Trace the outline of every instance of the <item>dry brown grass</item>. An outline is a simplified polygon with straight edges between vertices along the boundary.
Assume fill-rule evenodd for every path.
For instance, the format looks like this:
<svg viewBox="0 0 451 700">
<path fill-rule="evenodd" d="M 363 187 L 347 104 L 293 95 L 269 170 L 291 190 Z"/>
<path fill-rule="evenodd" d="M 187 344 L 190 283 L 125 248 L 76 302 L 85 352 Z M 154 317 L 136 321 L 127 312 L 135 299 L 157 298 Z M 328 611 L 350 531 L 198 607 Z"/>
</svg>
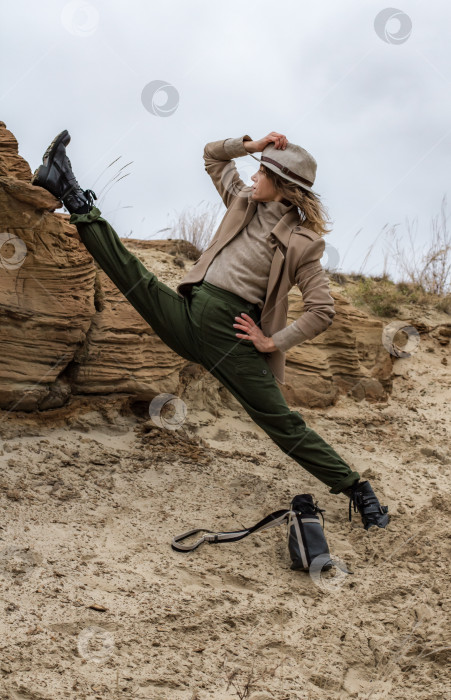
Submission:
<svg viewBox="0 0 451 700">
<path fill-rule="evenodd" d="M 440 213 L 431 220 L 431 236 L 428 248 L 421 255 L 420 248 L 416 241 L 416 234 L 418 226 L 418 219 L 416 218 L 411 222 L 407 219 L 406 223 L 410 245 L 410 249 L 406 250 L 402 248 L 395 232 L 392 249 L 393 255 L 400 269 L 406 277 L 408 282 L 423 288 L 425 292 L 439 296 L 443 296 L 451 292 L 451 233 L 448 229 L 448 218 L 446 214 L 446 195 L 443 196 Z"/>
<path fill-rule="evenodd" d="M 211 239 L 218 224 L 218 218 L 220 211 L 223 206 L 222 201 L 215 204 L 202 200 L 199 204 L 197 208 L 192 207 L 183 209 L 181 213 L 177 214 L 171 225 L 166 230 L 168 233 L 168 238 L 180 239 L 185 240 L 194 245 L 200 255 L 207 247 Z M 203 207 L 200 206 L 204 203 Z"/>
<path fill-rule="evenodd" d="M 387 223 L 369 248 L 358 273 L 329 272 L 330 278 L 343 286 L 350 280 L 355 283 L 348 290 L 354 304 L 358 306 L 367 305 L 376 316 L 395 316 L 403 304 L 415 304 L 421 306 L 430 306 L 451 315 L 451 234 L 448 228 L 448 218 L 446 214 L 446 195 L 443 196 L 440 214 L 431 220 L 431 235 L 426 245 L 417 243 L 416 232 L 418 221 L 415 217 L 412 223 L 406 218 L 406 224 L 408 235 L 408 247 L 402 245 L 397 228 L 398 224 L 390 226 Z M 377 276 L 365 276 L 362 272 L 380 236 L 384 231 L 388 236 L 388 250 L 384 250 L 384 263 L 382 275 Z M 394 282 L 387 271 L 388 261 L 395 261 L 398 269 L 402 275 L 401 281 Z"/>
<path fill-rule="evenodd" d="M 348 275 L 349 279 L 357 278 L 356 283 L 346 289 L 355 306 L 368 306 L 376 316 L 395 317 L 400 310 L 401 305 L 410 304 L 416 304 L 422 306 L 434 305 L 436 299 L 417 285 L 403 282 L 395 283 L 387 277 L 364 277 L 360 275 Z"/>
</svg>

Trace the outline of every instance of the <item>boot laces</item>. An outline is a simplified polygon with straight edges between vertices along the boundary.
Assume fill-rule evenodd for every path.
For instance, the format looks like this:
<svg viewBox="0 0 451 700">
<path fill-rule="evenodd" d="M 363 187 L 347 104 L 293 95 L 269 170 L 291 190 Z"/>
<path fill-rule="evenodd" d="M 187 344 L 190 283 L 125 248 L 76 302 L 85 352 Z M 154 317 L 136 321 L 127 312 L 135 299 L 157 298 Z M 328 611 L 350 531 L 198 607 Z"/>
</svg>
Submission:
<svg viewBox="0 0 451 700">
<path fill-rule="evenodd" d="M 88 189 L 84 191 L 84 195 L 88 201 L 89 205 L 92 206 L 93 206 L 94 202 L 94 200 L 97 200 L 97 196 L 96 195 L 91 189 Z"/>
<path fill-rule="evenodd" d="M 65 157 L 66 165 L 65 172 L 66 180 L 69 186 L 61 195 L 61 199 L 63 199 L 69 195 L 70 196 L 80 197 L 80 194 L 86 198 L 90 206 L 94 205 L 93 204 L 93 199 L 97 200 L 97 197 L 93 191 L 89 189 L 84 191 L 81 188 L 73 172 L 72 166 L 69 158 L 66 152 Z"/>
<path fill-rule="evenodd" d="M 351 494 L 349 498 L 349 522 L 352 518 L 351 511 L 352 505 L 355 513 L 359 512 L 361 508 L 364 511 L 365 508 L 371 504 L 378 503 L 381 514 L 383 511 L 380 505 L 376 496 L 371 494 L 366 495 L 355 489 L 353 489 Z"/>
</svg>

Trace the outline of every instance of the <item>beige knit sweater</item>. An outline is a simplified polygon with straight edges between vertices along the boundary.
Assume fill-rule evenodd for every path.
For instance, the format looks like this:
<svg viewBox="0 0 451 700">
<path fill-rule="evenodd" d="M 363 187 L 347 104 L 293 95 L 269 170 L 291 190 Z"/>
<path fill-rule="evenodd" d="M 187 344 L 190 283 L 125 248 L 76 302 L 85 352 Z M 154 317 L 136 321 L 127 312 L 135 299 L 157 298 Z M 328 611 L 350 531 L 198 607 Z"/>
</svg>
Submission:
<svg viewBox="0 0 451 700">
<path fill-rule="evenodd" d="M 281 202 L 271 201 L 269 202 L 258 202 L 255 213 L 248 225 L 225 246 L 210 264 L 204 277 L 207 282 L 232 292 L 257 305 L 262 309 L 264 305 L 270 269 L 277 242 L 271 231 L 284 214 L 294 205 L 287 205 Z M 272 335 L 272 339 L 275 345 L 284 352 L 289 348 L 306 340 L 307 336 L 294 323 Z"/>
</svg>

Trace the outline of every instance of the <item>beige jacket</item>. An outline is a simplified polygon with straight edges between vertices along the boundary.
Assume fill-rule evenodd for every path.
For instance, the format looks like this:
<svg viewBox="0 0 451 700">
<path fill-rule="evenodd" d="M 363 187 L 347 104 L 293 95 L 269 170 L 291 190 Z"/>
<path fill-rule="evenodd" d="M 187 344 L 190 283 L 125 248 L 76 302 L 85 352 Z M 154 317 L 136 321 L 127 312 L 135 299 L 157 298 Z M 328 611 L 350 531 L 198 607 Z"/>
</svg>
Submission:
<svg viewBox="0 0 451 700">
<path fill-rule="evenodd" d="M 305 311 L 295 320 L 296 328 L 304 334 L 304 340 L 311 339 L 323 332 L 329 327 L 335 315 L 334 302 L 329 290 L 329 280 L 320 262 L 325 246 L 325 241 L 319 234 L 300 225 L 297 207 L 293 206 L 271 230 L 278 242 L 271 265 L 265 302 L 261 314 L 261 328 L 264 335 L 269 337 L 286 327 L 288 308 L 288 293 L 295 284 L 301 290 Z M 209 265 L 222 248 L 248 224 L 255 212 L 258 203 L 251 200 L 252 189 L 241 180 L 232 158 L 248 155 L 242 140 L 253 140 L 249 135 L 239 137 L 208 143 L 204 150 L 205 167 L 222 199 L 227 210 L 208 247 L 176 287 L 177 293 L 181 296 L 188 294 L 191 287 L 203 279 Z M 268 364 L 277 381 L 285 385 L 285 352 L 278 349 L 266 355 Z"/>
</svg>

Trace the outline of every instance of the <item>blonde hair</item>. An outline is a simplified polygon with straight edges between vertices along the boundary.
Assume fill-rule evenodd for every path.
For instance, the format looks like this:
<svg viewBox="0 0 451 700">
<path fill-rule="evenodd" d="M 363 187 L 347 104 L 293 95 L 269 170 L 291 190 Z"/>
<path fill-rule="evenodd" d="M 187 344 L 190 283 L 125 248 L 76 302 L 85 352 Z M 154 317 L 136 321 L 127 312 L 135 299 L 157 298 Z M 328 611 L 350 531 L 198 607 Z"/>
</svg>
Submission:
<svg viewBox="0 0 451 700">
<path fill-rule="evenodd" d="M 261 164 L 265 173 L 281 196 L 297 206 L 299 211 L 301 225 L 314 231 L 321 236 L 330 233 L 332 229 L 325 228 L 330 221 L 328 211 L 320 199 L 320 195 L 304 189 L 280 176 L 275 172 Z"/>
</svg>

